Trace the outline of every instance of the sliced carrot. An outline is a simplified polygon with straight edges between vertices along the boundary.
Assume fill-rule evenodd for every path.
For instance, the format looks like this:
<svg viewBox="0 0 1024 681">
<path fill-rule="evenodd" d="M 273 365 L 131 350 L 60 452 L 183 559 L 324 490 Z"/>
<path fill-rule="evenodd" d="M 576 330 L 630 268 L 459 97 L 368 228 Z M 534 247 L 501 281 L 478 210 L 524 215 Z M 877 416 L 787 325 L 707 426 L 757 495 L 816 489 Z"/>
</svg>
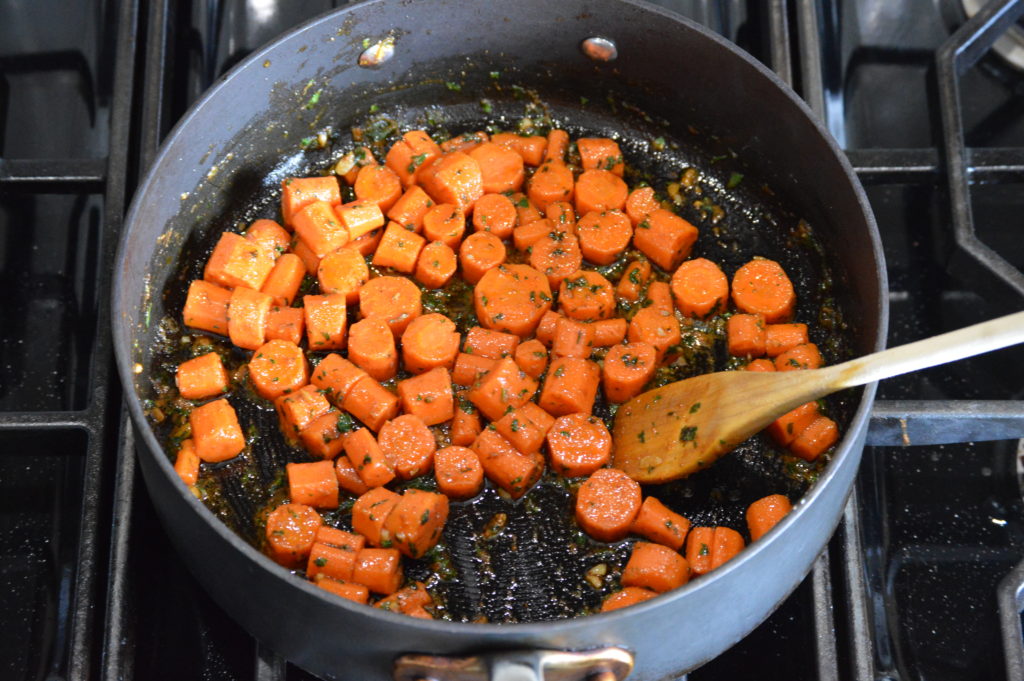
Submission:
<svg viewBox="0 0 1024 681">
<path fill-rule="evenodd" d="M 559 129 L 553 129 L 547 134 L 546 146 L 544 156 L 544 161 L 548 161 L 555 160 L 564 162 L 569 144 L 569 135 L 565 130 Z"/>
<path fill-rule="evenodd" d="M 373 258 L 373 265 L 379 268 L 390 267 L 402 273 L 412 273 L 415 269 L 417 259 L 426 242 L 423 237 L 409 230 L 395 222 L 390 222 L 387 226 Z"/>
<path fill-rule="evenodd" d="M 698 236 L 698 230 L 692 224 L 670 211 L 659 208 L 650 213 L 636 225 L 633 240 L 634 245 L 653 262 L 664 270 L 669 272 L 675 269 L 682 260 L 689 256 L 690 251 Z"/>
<path fill-rule="evenodd" d="M 729 296 L 728 280 L 717 264 L 704 258 L 697 258 L 682 263 L 676 270 L 671 279 L 671 289 L 676 307 L 684 316 L 702 319 L 714 314 L 725 311 Z"/>
<path fill-rule="evenodd" d="M 544 218 L 532 221 L 521 226 L 517 227 L 513 230 L 513 244 L 517 250 L 532 252 L 532 247 L 540 240 L 556 232 L 554 225 L 549 219 Z"/>
<path fill-rule="evenodd" d="M 529 262 L 532 267 L 546 276 L 552 289 L 557 288 L 562 280 L 578 271 L 582 264 L 582 255 L 577 237 L 571 234 L 553 233 L 538 240 L 531 248 Z"/>
<path fill-rule="evenodd" d="M 352 580 L 357 551 L 351 549 L 347 550 L 326 544 L 318 542 L 313 545 L 307 562 L 306 571 L 307 578 L 311 580 L 326 579 L 348 582 Z"/>
<path fill-rule="evenodd" d="M 307 338 L 310 351 L 320 351 L 344 348 L 346 343 L 346 327 L 347 323 L 346 308 L 346 296 L 342 294 L 329 294 L 320 296 L 312 295 L 304 295 L 303 302 Z"/>
<path fill-rule="evenodd" d="M 244 450 L 246 442 L 235 411 L 227 400 L 223 398 L 195 408 L 190 412 L 189 419 L 196 454 L 203 462 L 212 463 L 232 458 Z"/>
<path fill-rule="evenodd" d="M 580 321 L 590 322 L 612 318 L 615 312 L 616 304 L 614 290 L 610 282 L 598 272 L 578 270 L 560 282 L 558 298 L 561 312 L 569 318 Z"/>
<path fill-rule="evenodd" d="M 745 516 L 752 542 L 758 540 L 786 516 L 792 509 L 792 504 L 786 496 L 779 494 L 772 494 L 755 501 L 748 506 Z"/>
<path fill-rule="evenodd" d="M 360 289 L 360 313 L 363 318 L 380 317 L 387 322 L 396 338 L 400 338 L 409 324 L 420 315 L 422 309 L 420 289 L 408 278 L 392 276 L 383 276 L 372 279 Z"/>
<path fill-rule="evenodd" d="M 323 358 L 311 373 L 311 384 L 337 406 L 341 406 L 344 399 L 351 388 L 358 380 L 367 375 L 363 370 L 348 360 L 337 354 L 332 353 Z"/>
<path fill-rule="evenodd" d="M 631 191 L 627 197 L 625 211 L 633 226 L 635 227 L 645 218 L 651 213 L 662 207 L 655 197 L 654 189 L 650 187 L 641 187 Z"/>
<path fill-rule="evenodd" d="M 265 336 L 267 341 L 274 340 L 283 340 L 298 345 L 301 341 L 305 334 L 305 323 L 304 312 L 302 308 L 281 307 L 276 305 L 271 307 L 267 317 L 267 323 Z"/>
<path fill-rule="evenodd" d="M 639 300 L 641 292 L 651 275 L 651 265 L 645 260 L 636 260 L 630 262 L 624 270 L 616 288 L 616 293 L 619 298 L 628 302 L 634 302 Z"/>
<path fill-rule="evenodd" d="M 423 582 L 415 582 L 376 602 L 374 607 L 394 612 L 408 613 L 414 609 L 433 604 L 433 600 Z"/>
<path fill-rule="evenodd" d="M 546 346 L 550 346 L 553 341 L 558 320 L 563 316 L 553 311 L 548 311 L 542 317 L 536 328 L 536 339 Z"/>
<path fill-rule="evenodd" d="M 353 185 L 358 175 L 358 171 L 365 165 L 375 165 L 377 161 L 372 152 L 367 146 L 359 146 L 344 155 L 334 166 L 334 173 L 344 179 L 348 185 Z"/>
<path fill-rule="evenodd" d="M 404 368 L 413 374 L 421 374 L 437 367 L 451 368 L 454 364 L 461 338 L 456 329 L 455 323 L 443 315 L 436 313 L 430 313 L 418 317 L 409 324 L 402 338 L 402 356 Z"/>
<path fill-rule="evenodd" d="M 372 546 L 382 546 L 381 531 L 388 516 L 400 499 L 400 495 L 383 487 L 375 487 L 356 499 L 352 508 L 352 527 L 354 531 L 366 538 L 366 542 Z"/>
<path fill-rule="evenodd" d="M 517 214 L 517 226 L 521 226 L 529 224 L 544 217 L 542 213 L 526 195 L 518 192 L 514 192 L 509 197 L 512 201 Z"/>
<path fill-rule="evenodd" d="M 514 409 L 531 400 L 538 387 L 537 382 L 518 367 L 512 358 L 506 357 L 498 361 L 490 371 L 481 378 L 468 394 L 468 399 L 490 420 L 495 421 L 501 418 L 509 408 Z"/>
<path fill-rule="evenodd" d="M 219 355 L 215 352 L 211 352 L 184 362 L 178 366 L 175 379 L 178 390 L 183 398 L 191 400 L 201 400 L 220 395 L 228 391 L 230 383 L 229 378 Z"/>
<path fill-rule="evenodd" d="M 789 445 L 808 427 L 820 416 L 819 408 L 817 401 L 811 401 L 793 409 L 777 419 L 766 429 L 769 435 L 779 444 L 784 447 Z"/>
<path fill-rule="evenodd" d="M 429 241 L 435 241 L 443 243 L 453 250 L 461 243 L 466 227 L 466 219 L 459 207 L 453 204 L 439 204 L 430 209 L 423 218 L 423 235 Z M 477 205 L 474 209 L 474 216 L 479 209 Z"/>
<path fill-rule="evenodd" d="M 362 482 L 369 488 L 381 487 L 395 478 L 394 470 L 371 431 L 367 428 L 360 428 L 349 433 L 344 437 L 343 446 L 346 457 Z"/>
<path fill-rule="evenodd" d="M 609 347 L 620 343 L 625 339 L 628 328 L 628 322 L 623 318 L 614 318 L 612 319 L 602 320 L 592 323 L 594 330 L 594 339 L 593 343 L 595 347 Z"/>
<path fill-rule="evenodd" d="M 265 399 L 274 400 L 282 395 L 298 390 L 309 383 L 309 368 L 303 351 L 296 344 L 281 340 L 272 340 L 257 348 L 248 365 L 249 378 L 258 394 Z"/>
<path fill-rule="evenodd" d="M 675 551 L 661 544 L 645 542 L 636 542 L 629 559 L 623 570 L 621 582 L 624 587 L 629 586 L 647 588 L 660 593 L 680 587 L 688 582 L 690 574 L 690 568 L 685 558 Z"/>
<path fill-rule="evenodd" d="M 726 324 L 728 352 L 735 357 L 760 357 L 764 355 L 766 350 L 766 344 L 765 325 L 763 319 L 760 315 L 738 313 L 731 316 Z"/>
<path fill-rule="evenodd" d="M 386 389 L 377 381 L 368 375 L 364 375 L 351 386 L 344 398 L 342 408 L 347 411 L 375 432 L 379 430 L 384 423 L 397 415 L 399 408 L 399 400 L 397 396 Z"/>
<path fill-rule="evenodd" d="M 489 135 L 483 131 L 477 131 L 472 133 L 464 133 L 443 142 L 440 145 L 442 152 L 446 153 L 456 151 L 468 152 L 473 149 L 482 144 L 490 141 Z"/>
<path fill-rule="evenodd" d="M 816 369 L 824 365 L 824 361 L 815 343 L 805 343 L 793 347 L 775 357 L 774 361 L 776 370 L 781 371 Z"/>
<path fill-rule="evenodd" d="M 469 151 L 468 155 L 479 163 L 483 192 L 492 193 L 521 190 L 525 178 L 523 158 L 517 153 L 494 143 L 486 142 Z"/>
<path fill-rule="evenodd" d="M 562 232 L 576 234 L 577 222 L 575 210 L 572 204 L 566 201 L 557 201 L 549 204 L 545 209 L 545 216 L 550 222 L 552 226 L 552 230 Z"/>
<path fill-rule="evenodd" d="M 366 256 L 371 254 L 376 250 L 383 233 L 383 229 L 376 229 L 349 242 L 345 248 L 349 248 L 358 251 L 361 255 Z"/>
<path fill-rule="evenodd" d="M 671 287 L 668 283 L 661 281 L 652 281 L 649 284 L 645 293 L 645 302 L 643 306 L 660 312 L 664 314 L 670 314 L 674 312 L 675 308 Z"/>
<path fill-rule="evenodd" d="M 475 159 L 465 153 L 456 151 L 443 155 L 421 169 L 418 176 L 420 184 L 437 203 L 456 204 L 465 214 L 472 210 L 474 204 L 484 193 L 482 176 L 479 164 Z"/>
<path fill-rule="evenodd" d="M 542 409 L 532 402 L 527 402 L 520 407 L 512 410 L 494 423 L 495 429 L 517 448 L 522 453 L 532 453 L 540 450 L 550 429 L 555 422 L 554 418 Z"/>
<path fill-rule="evenodd" d="M 309 463 L 290 463 L 286 465 L 286 471 L 289 487 L 290 502 L 303 504 L 316 508 L 332 509 L 338 507 L 338 484 L 332 461 L 318 461 Z"/>
<path fill-rule="evenodd" d="M 339 294 L 344 296 L 347 304 L 352 306 L 358 302 L 360 288 L 369 281 L 370 276 L 368 267 L 364 258 L 358 251 L 350 248 L 341 248 L 325 256 L 318 264 L 317 277 L 321 292 L 327 294 Z"/>
<path fill-rule="evenodd" d="M 639 484 L 623 472 L 613 468 L 600 468 L 592 473 L 580 486 L 577 493 L 575 508 L 575 517 L 582 529 L 590 536 L 599 541 L 610 542 L 618 541 L 626 536 L 641 507 L 641 490 Z"/>
<path fill-rule="evenodd" d="M 542 316 L 550 309 L 552 302 L 551 289 L 546 277 L 530 266 L 518 264 L 508 264 L 489 270 L 474 287 L 474 303 L 476 315 L 482 326 L 524 337 L 533 333 Z"/>
<path fill-rule="evenodd" d="M 532 339 L 519 344 L 516 349 L 514 355 L 514 360 L 519 367 L 531 377 L 537 379 L 542 375 L 547 366 L 548 354 L 547 349 L 538 339 Z"/>
<path fill-rule="evenodd" d="M 785 324 L 767 324 L 764 329 L 765 341 L 765 354 L 770 357 L 775 357 L 795 347 L 809 342 L 807 325 L 799 323 L 789 323 Z"/>
<path fill-rule="evenodd" d="M 739 311 L 752 314 L 761 314 L 766 323 L 777 323 L 790 321 L 795 311 L 796 299 L 795 292 L 791 281 L 779 263 L 766 259 L 755 259 L 741 266 L 733 276 L 732 287 L 732 299 Z"/>
<path fill-rule="evenodd" d="M 624 158 L 619 146 L 614 140 L 607 138 L 579 138 L 576 142 L 580 157 L 583 170 L 599 169 L 609 171 L 622 178 L 624 172 Z"/>
<path fill-rule="evenodd" d="M 319 201 L 310 204 L 297 213 L 293 218 L 292 223 L 298 238 L 318 258 L 322 258 L 332 251 L 343 246 L 349 242 L 350 238 L 348 230 L 336 214 L 332 205 L 326 202 Z"/>
<path fill-rule="evenodd" d="M 596 396 L 600 378 L 600 370 L 596 364 L 588 360 L 568 357 L 552 359 L 538 403 L 547 412 L 556 416 L 574 413 L 591 413 Z"/>
<path fill-rule="evenodd" d="M 356 552 L 365 547 L 365 538 L 358 534 L 335 528 L 328 525 L 322 525 L 316 529 L 315 542 L 323 544 L 347 551 Z"/>
<path fill-rule="evenodd" d="M 552 423 L 546 437 L 550 462 L 553 470 L 567 477 L 580 477 L 591 474 L 606 465 L 610 459 L 612 443 L 612 437 L 602 420 L 588 414 L 576 413 L 561 416 Z"/>
<path fill-rule="evenodd" d="M 602 383 L 606 398 L 612 403 L 622 403 L 638 395 L 653 377 L 658 364 L 657 351 L 652 345 L 638 340 L 625 345 L 620 344 L 611 347 L 605 357 L 602 369 Z"/>
<path fill-rule="evenodd" d="M 558 201 L 572 201 L 574 197 L 574 183 L 572 170 L 563 162 L 558 160 L 546 160 L 533 174 L 527 184 L 527 194 L 530 200 L 542 212 L 550 203 Z"/>
<path fill-rule="evenodd" d="M 435 143 L 424 130 L 413 130 L 404 134 L 401 140 L 392 145 L 385 158 L 385 163 L 400 179 L 403 186 L 407 187 L 415 183 L 419 174 L 423 168 L 442 155 L 442 148 Z"/>
<path fill-rule="evenodd" d="M 839 437 L 837 424 L 831 419 L 824 416 L 820 416 L 798 435 L 789 445 L 790 451 L 795 455 L 812 462 L 837 442 Z"/>
<path fill-rule="evenodd" d="M 773 372 L 776 370 L 772 360 L 764 359 L 754 359 L 746 365 L 745 370 L 750 371 Z"/>
<path fill-rule="evenodd" d="M 633 233 L 633 228 L 627 216 L 619 210 L 612 210 L 600 212 L 591 212 L 584 215 L 577 224 L 576 231 L 583 257 L 590 262 L 600 265 L 612 264 L 629 246 Z"/>
<path fill-rule="evenodd" d="M 695 576 L 706 574 L 711 570 L 712 562 L 712 550 L 714 543 L 715 527 L 693 527 L 687 536 L 685 557 L 691 569 L 691 574 Z"/>
<path fill-rule="evenodd" d="M 353 572 L 353 581 L 367 587 L 371 592 L 385 595 L 389 595 L 397 591 L 403 580 L 403 572 L 401 562 L 401 555 L 398 550 L 389 548 L 365 548 L 357 553 L 356 562 Z"/>
<path fill-rule="evenodd" d="M 317 530 L 323 523 L 322 518 L 316 510 L 307 505 L 287 503 L 277 507 L 268 514 L 265 528 L 266 551 L 274 561 L 290 569 L 297 569 L 305 564 L 315 542 Z"/>
<path fill-rule="evenodd" d="M 592 324 L 578 321 L 563 317 L 557 321 L 551 348 L 551 355 L 556 358 L 565 357 L 586 358 L 590 357 L 593 348 L 594 328 Z"/>
<path fill-rule="evenodd" d="M 378 443 L 385 456 L 394 468 L 397 477 L 402 480 L 407 480 L 429 473 L 433 467 L 433 460 L 437 447 L 434 435 L 420 417 L 412 414 L 405 414 L 391 419 L 381 426 L 378 436 Z"/>
<path fill-rule="evenodd" d="M 719 526 L 714 529 L 713 543 L 711 554 L 712 558 L 711 563 L 711 569 L 716 569 L 735 556 L 745 547 L 745 543 L 741 535 L 736 531 L 727 527 Z"/>
<path fill-rule="evenodd" d="M 332 461 L 343 451 L 344 434 L 339 427 L 339 419 L 348 417 L 337 410 L 332 409 L 323 415 L 315 419 L 299 432 L 299 440 L 306 451 L 316 458 Z M 344 427 L 349 428 L 352 422 L 346 419 Z"/>
<path fill-rule="evenodd" d="M 525 164 L 532 166 L 539 166 L 543 160 L 547 144 L 546 138 L 542 136 L 521 136 L 515 133 L 506 132 L 492 135 L 491 141 L 519 153 L 523 158 Z"/>
<path fill-rule="evenodd" d="M 196 453 L 194 442 L 191 438 L 182 441 L 177 453 L 174 466 L 175 471 L 186 486 L 193 486 L 197 483 L 198 479 L 201 461 Z"/>
<path fill-rule="evenodd" d="M 432 241 L 423 248 L 418 259 L 414 275 L 415 279 L 427 288 L 436 289 L 441 288 L 447 284 L 456 271 L 458 263 L 457 256 L 450 246 L 442 241 Z"/>
<path fill-rule="evenodd" d="M 690 527 L 689 520 L 668 508 L 653 496 L 649 496 L 644 499 L 639 512 L 630 529 L 632 533 L 640 535 L 651 541 L 666 546 L 678 552 L 682 547 Z"/>
<path fill-rule="evenodd" d="M 385 217 L 381 206 L 374 201 L 364 198 L 333 207 L 337 218 L 347 231 L 349 236 L 349 243 L 371 233 L 375 230 L 385 225 Z"/>
<path fill-rule="evenodd" d="M 226 336 L 228 332 L 228 306 L 233 292 L 229 290 L 202 280 L 194 280 L 190 284 L 182 314 L 185 326 Z"/>
<path fill-rule="evenodd" d="M 434 202 L 419 185 L 411 185 L 391 208 L 386 215 L 388 220 L 396 222 L 407 229 L 419 233 L 423 231 L 425 215 L 436 206 Z"/>
<path fill-rule="evenodd" d="M 475 496 L 482 489 L 484 476 L 483 468 L 476 454 L 465 446 L 449 446 L 437 451 L 435 455 L 435 475 L 439 490 L 449 498 L 457 500 L 465 499 Z"/>
<path fill-rule="evenodd" d="M 473 442 L 482 429 L 481 419 L 477 410 L 460 392 L 456 401 L 456 407 L 450 430 L 450 437 L 452 445 L 461 446 L 468 446 Z"/>
<path fill-rule="evenodd" d="M 511 334 L 475 326 L 467 332 L 463 348 L 463 352 L 495 360 L 512 355 L 519 343 L 519 338 Z"/>
<path fill-rule="evenodd" d="M 647 589 L 636 587 L 626 587 L 621 590 L 607 597 L 602 603 L 601 612 L 609 612 L 640 603 L 659 595 L 655 592 Z"/>
<path fill-rule="evenodd" d="M 341 204 L 340 188 L 337 178 L 333 176 L 322 176 L 320 177 L 294 178 L 286 178 L 282 183 L 281 211 L 285 226 L 291 226 L 293 217 L 304 208 L 310 204 L 318 201 L 322 201 L 332 205 Z"/>
<path fill-rule="evenodd" d="M 255 350 L 265 342 L 267 319 L 274 300 L 270 295 L 244 287 L 239 286 L 232 290 L 228 308 L 228 328 L 229 336 L 233 344 L 244 349 Z"/>
<path fill-rule="evenodd" d="M 343 582 L 329 578 L 323 578 L 316 581 L 318 587 L 342 598 L 364 605 L 368 604 L 369 598 L 369 590 L 366 586 L 359 584 L 347 582 Z"/>
<path fill-rule="evenodd" d="M 353 324 L 349 331 L 348 346 L 348 359 L 378 381 L 388 381 L 396 375 L 398 368 L 398 353 L 394 337 L 388 324 L 380 317 L 369 317 Z"/>
<path fill-rule="evenodd" d="M 403 185 L 398 175 L 386 166 L 378 165 L 368 165 L 360 168 L 353 186 L 357 198 L 377 205 L 382 213 L 387 214 L 403 193 Z"/>
<path fill-rule="evenodd" d="M 353 495 L 358 496 L 367 492 L 370 488 L 362 479 L 350 460 L 347 456 L 337 456 L 334 461 L 335 467 L 335 473 L 338 479 L 339 488 Z M 344 436 L 341 442 L 345 442 Z"/>
<path fill-rule="evenodd" d="M 406 489 L 401 498 L 386 520 L 382 535 L 389 535 L 393 547 L 410 558 L 420 558 L 437 543 L 448 517 L 449 501 L 445 495 L 416 489 Z"/>
<path fill-rule="evenodd" d="M 245 234 L 245 238 L 258 243 L 268 255 L 276 259 L 286 252 L 290 246 L 291 236 L 283 227 L 274 220 L 266 219 L 257 219 L 251 223 Z"/>
<path fill-rule="evenodd" d="M 538 452 L 524 455 L 497 431 L 485 427 L 470 447 L 477 455 L 488 479 L 513 498 L 521 498 L 540 478 L 544 469 L 544 456 Z"/>
<path fill-rule="evenodd" d="M 243 287 L 259 290 L 273 267 L 275 258 L 256 241 L 247 239 L 241 235 L 233 232 L 223 232 L 204 269 L 204 280 L 226 288 Z"/>
<path fill-rule="evenodd" d="M 502 240 L 511 236 L 517 223 L 517 215 L 516 208 L 511 199 L 503 194 L 489 193 L 483 195 L 477 202 L 474 207 L 472 222 L 475 231 L 489 231 Z"/>
<path fill-rule="evenodd" d="M 438 366 L 424 373 L 399 382 L 397 386 L 398 394 L 405 412 L 419 417 L 427 426 L 441 424 L 454 418 L 454 398 L 450 373 L 446 367 Z"/>
<path fill-rule="evenodd" d="M 292 242 L 291 248 L 293 253 L 299 257 L 303 262 L 306 268 L 306 273 L 312 276 L 316 276 L 318 270 L 320 259 L 301 239 L 295 238 Z"/>
<path fill-rule="evenodd" d="M 463 279 L 472 284 L 476 284 L 489 271 L 504 263 L 507 255 L 506 249 L 500 238 L 489 232 L 476 232 L 464 240 L 460 246 L 459 257 Z"/>
<path fill-rule="evenodd" d="M 583 171 L 576 180 L 574 194 L 577 213 L 583 215 L 592 212 L 601 212 L 613 210 L 621 211 L 625 206 L 629 190 L 625 182 L 617 175 L 607 170 L 599 169 L 592 169 Z"/>
<path fill-rule="evenodd" d="M 679 324 L 674 314 L 660 311 L 650 307 L 638 311 L 630 322 L 627 334 L 630 343 L 639 342 L 647 343 L 654 347 L 657 353 L 657 360 L 659 364 L 664 360 L 670 348 L 679 344 L 681 340 L 681 334 Z"/>
<path fill-rule="evenodd" d="M 452 381 L 457 385 L 468 387 L 474 385 L 478 379 L 492 369 L 496 363 L 496 360 L 466 353 L 458 353 L 452 372 Z"/>
<path fill-rule="evenodd" d="M 282 433 L 290 440 L 297 440 L 300 432 L 318 418 L 331 411 L 331 406 L 326 399 L 314 385 L 308 385 L 296 391 L 281 396 L 274 400 L 275 408 L 278 414 Z"/>
<path fill-rule="evenodd" d="M 260 290 L 264 293 L 272 296 L 275 304 L 289 306 L 294 299 L 306 274 L 306 266 L 300 257 L 292 253 L 285 253 L 278 258 Z"/>
</svg>

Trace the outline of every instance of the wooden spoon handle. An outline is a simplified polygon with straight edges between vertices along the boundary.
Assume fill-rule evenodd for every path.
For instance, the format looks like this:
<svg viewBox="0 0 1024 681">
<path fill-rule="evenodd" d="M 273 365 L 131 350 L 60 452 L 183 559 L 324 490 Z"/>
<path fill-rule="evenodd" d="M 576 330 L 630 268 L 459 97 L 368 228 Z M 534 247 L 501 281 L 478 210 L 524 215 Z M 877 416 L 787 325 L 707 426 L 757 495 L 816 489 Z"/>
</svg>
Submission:
<svg viewBox="0 0 1024 681">
<path fill-rule="evenodd" d="M 1024 342 L 1024 311 L 1013 314 L 919 341 L 914 342 L 855 359 L 833 367 L 828 370 L 835 378 L 832 386 L 836 389 L 856 386 L 985 353 L 1012 345 Z"/>
</svg>

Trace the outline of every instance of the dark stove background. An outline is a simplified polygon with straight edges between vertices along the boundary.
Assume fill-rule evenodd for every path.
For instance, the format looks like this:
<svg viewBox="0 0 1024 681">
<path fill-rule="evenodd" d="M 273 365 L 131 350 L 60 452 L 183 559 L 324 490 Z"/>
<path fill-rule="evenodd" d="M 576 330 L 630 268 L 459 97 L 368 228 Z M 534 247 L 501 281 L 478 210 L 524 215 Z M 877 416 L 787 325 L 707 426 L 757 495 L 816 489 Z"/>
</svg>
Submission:
<svg viewBox="0 0 1024 681">
<path fill-rule="evenodd" d="M 172 552 L 135 472 L 132 435 L 122 415 L 109 346 L 108 277 L 127 197 L 169 127 L 218 76 L 257 47 L 295 24 L 341 4 L 322 0 L 95 0 L 78 3 L 0 0 L 0 591 L 0 679 L 151 679 L 272 680 L 310 678 L 259 646 L 212 603 Z M 804 583 L 762 626 L 726 654 L 688 676 L 692 679 L 1002 679 L 1024 674 L 1021 649 L 1019 608 L 1013 583 L 1000 592 L 999 583 L 1024 557 L 1019 435 L 1024 418 L 1024 353 L 1016 348 L 888 382 L 881 389 L 862 472 L 843 525 Z M 891 344 L 903 343 L 1023 308 L 1024 240 L 1020 236 L 1024 175 L 1023 77 L 993 54 L 961 69 L 958 116 L 950 116 L 950 79 L 937 65 L 938 55 L 965 18 L 958 0 L 764 0 L 661 0 L 661 4 L 703 23 L 736 42 L 791 81 L 844 145 L 866 186 L 882 232 L 892 289 Z M 1024 3 L 1001 0 L 980 19 L 1005 27 L 1024 11 Z M 972 225 L 980 241 L 995 249 L 1005 261 L 993 260 L 963 237 Z M 1000 627 L 1000 593 L 1009 606 L 1011 630 Z M 965 149 L 950 134 L 962 125 Z"/>
</svg>

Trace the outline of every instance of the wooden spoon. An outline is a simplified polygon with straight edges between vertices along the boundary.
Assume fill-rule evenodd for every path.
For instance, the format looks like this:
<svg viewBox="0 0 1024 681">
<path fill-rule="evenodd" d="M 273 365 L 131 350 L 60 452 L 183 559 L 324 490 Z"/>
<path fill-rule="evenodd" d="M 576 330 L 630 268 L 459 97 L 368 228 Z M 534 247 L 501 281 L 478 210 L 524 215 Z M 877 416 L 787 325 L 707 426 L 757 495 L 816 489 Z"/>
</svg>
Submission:
<svg viewBox="0 0 1024 681">
<path fill-rule="evenodd" d="M 726 371 L 696 376 L 643 393 L 622 405 L 615 416 L 613 465 L 641 483 L 658 483 L 681 478 L 703 469 L 784 414 L 797 406 L 843 389 L 969 357 L 1024 342 L 1024 311 L 821 369 L 779 372 Z"/>
</svg>

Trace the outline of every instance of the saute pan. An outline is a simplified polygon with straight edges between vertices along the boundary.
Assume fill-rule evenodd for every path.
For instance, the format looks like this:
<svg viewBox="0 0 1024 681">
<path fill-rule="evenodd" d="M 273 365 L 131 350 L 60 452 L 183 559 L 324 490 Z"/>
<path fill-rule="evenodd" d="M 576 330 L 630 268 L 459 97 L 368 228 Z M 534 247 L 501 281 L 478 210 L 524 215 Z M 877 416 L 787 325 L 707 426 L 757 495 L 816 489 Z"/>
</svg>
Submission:
<svg viewBox="0 0 1024 681">
<path fill-rule="evenodd" d="M 831 270 L 832 289 L 848 330 L 849 353 L 862 354 L 882 348 L 887 320 L 885 272 L 878 235 L 863 192 L 844 157 L 799 99 L 759 63 L 701 27 L 638 1 L 375 0 L 335 12 L 298 28 L 237 66 L 190 110 L 167 139 L 134 198 L 120 248 L 113 306 L 118 367 L 141 444 L 138 452 L 149 491 L 177 549 L 218 603 L 261 641 L 300 666 L 326 679 L 449 678 L 584 678 L 599 672 L 613 678 L 660 679 L 684 673 L 725 650 L 761 622 L 799 583 L 834 530 L 853 481 L 864 440 L 874 386 L 846 395 L 845 433 L 828 466 L 791 513 L 775 530 L 718 570 L 668 595 L 613 613 L 546 622 L 494 624 L 418 620 L 345 602 L 286 572 L 226 526 L 182 486 L 144 410 L 153 392 L 147 377 L 164 314 L 172 314 L 181 253 L 194 251 L 218 233 L 271 208 L 281 179 L 317 169 L 331 159 L 331 141 L 365 118 L 372 104 L 412 121 L 456 125 L 488 110 L 497 115 L 537 96 L 552 116 L 595 131 L 628 136 L 633 129 L 672 140 L 701 136 L 769 188 L 762 191 L 811 225 Z M 778 228 L 751 211 L 736 218 L 755 230 Z"/>
</svg>

